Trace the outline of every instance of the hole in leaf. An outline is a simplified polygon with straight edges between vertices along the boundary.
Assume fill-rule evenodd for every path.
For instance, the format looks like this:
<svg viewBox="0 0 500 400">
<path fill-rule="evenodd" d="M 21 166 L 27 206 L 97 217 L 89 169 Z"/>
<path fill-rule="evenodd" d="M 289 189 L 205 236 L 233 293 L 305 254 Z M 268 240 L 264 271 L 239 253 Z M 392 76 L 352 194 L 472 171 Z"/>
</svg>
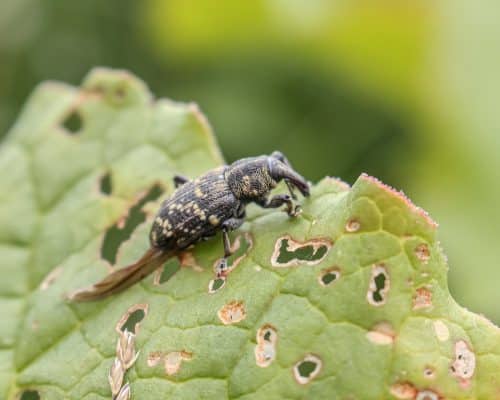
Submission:
<svg viewBox="0 0 500 400">
<path fill-rule="evenodd" d="M 110 172 L 108 172 L 100 178 L 99 189 L 102 194 L 106 195 L 110 195 L 112 192 L 112 180 Z"/>
<path fill-rule="evenodd" d="M 253 240 L 251 234 L 246 232 L 242 235 L 238 235 L 232 242 L 231 249 L 232 255 L 227 258 L 227 266 L 224 271 L 220 271 L 220 259 L 216 260 L 213 265 L 213 269 L 217 276 L 222 276 L 227 277 L 241 262 L 246 256 L 251 249 L 253 245 Z"/>
<path fill-rule="evenodd" d="M 377 302 L 381 302 L 383 299 L 381 292 L 385 287 L 385 285 L 386 277 L 384 273 L 379 273 L 379 274 L 375 276 L 374 280 L 376 287 L 376 289 L 373 294 L 373 300 Z"/>
<path fill-rule="evenodd" d="M 144 222 L 146 218 L 146 214 L 141 210 L 146 203 L 157 200 L 163 193 L 163 189 L 158 185 L 154 185 L 140 201 L 130 209 L 126 218 L 120 221 L 107 230 L 103 242 L 101 250 L 101 257 L 107 260 L 113 265 L 115 264 L 117 252 L 121 244 L 129 238 L 138 225 Z"/>
<path fill-rule="evenodd" d="M 287 263 L 294 259 L 296 259 L 308 261 L 320 259 L 324 256 L 327 250 L 327 246 L 320 246 L 317 250 L 311 245 L 307 245 L 299 248 L 293 251 L 288 251 L 288 240 L 283 240 L 281 245 L 280 252 L 277 262 L 282 264 Z"/>
<path fill-rule="evenodd" d="M 303 361 L 305 362 L 301 362 L 298 366 L 298 371 L 301 377 L 308 378 L 314 371 L 317 367 L 317 363 L 310 361 Z"/>
<path fill-rule="evenodd" d="M 318 375 L 320 371 L 322 366 L 322 362 L 320 358 L 312 354 L 309 354 L 304 357 L 304 359 L 295 364 L 293 372 L 295 378 L 298 383 L 303 385 L 308 383 Z"/>
<path fill-rule="evenodd" d="M 122 100 L 126 95 L 126 89 L 123 87 L 117 87 L 114 92 L 115 96 L 118 100 Z"/>
<path fill-rule="evenodd" d="M 21 393 L 20 400 L 39 400 L 40 398 L 38 391 L 30 390 L 26 390 Z"/>
<path fill-rule="evenodd" d="M 68 134 L 76 134 L 80 132 L 82 128 L 83 124 L 82 118 L 79 113 L 75 110 L 75 111 L 71 112 L 65 119 L 62 124 Z"/>
<path fill-rule="evenodd" d="M 135 329 L 136 325 L 140 323 L 144 318 L 145 314 L 144 310 L 140 309 L 138 309 L 130 314 L 130 315 L 124 324 L 122 325 L 121 330 L 124 331 L 126 330 L 130 332 L 135 333 Z"/>
<path fill-rule="evenodd" d="M 328 268 L 328 269 L 321 271 L 320 275 L 319 276 L 319 281 L 322 286 L 327 286 L 335 282 L 340 276 L 340 272 L 338 268 Z"/>
<path fill-rule="evenodd" d="M 209 293 L 214 293 L 220 289 L 224 286 L 226 282 L 226 278 L 224 277 L 220 277 L 222 278 L 217 278 L 210 281 L 209 286 Z"/>
<path fill-rule="evenodd" d="M 126 330 L 133 333 L 137 335 L 139 328 L 140 322 L 144 319 L 148 312 L 148 304 L 136 304 L 129 308 L 126 313 L 122 316 L 116 325 L 115 330 L 120 333 Z"/>
<path fill-rule="evenodd" d="M 372 272 L 368 290 L 367 295 L 367 299 L 369 303 L 376 306 L 380 306 L 386 303 L 386 294 L 388 293 L 390 286 L 390 282 L 389 277 L 386 270 L 385 265 L 381 264 L 379 265 L 374 265 L 372 268 Z"/>
<path fill-rule="evenodd" d="M 168 281 L 180 268 L 180 266 L 176 259 L 170 259 L 165 265 L 163 268 L 162 272 L 159 279 L 159 284 L 161 284 Z"/>
<path fill-rule="evenodd" d="M 438 394 L 430 390 L 425 390 L 418 392 L 418 393 L 415 399 L 416 400 L 437 400 L 440 398 Z"/>
<path fill-rule="evenodd" d="M 124 331 L 126 330 L 130 332 L 135 333 L 135 329 L 136 325 L 140 323 L 144 318 L 145 314 L 144 310 L 140 309 L 139 309 L 131 313 L 126 322 L 122 325 L 121 330 Z"/>
<path fill-rule="evenodd" d="M 314 265 L 319 263 L 327 254 L 332 244 L 328 240 L 318 239 L 313 239 L 302 243 L 294 240 L 288 236 L 278 239 L 275 245 L 275 249 L 271 261 L 272 265 L 276 267 L 296 266 L 302 264 Z"/>
</svg>

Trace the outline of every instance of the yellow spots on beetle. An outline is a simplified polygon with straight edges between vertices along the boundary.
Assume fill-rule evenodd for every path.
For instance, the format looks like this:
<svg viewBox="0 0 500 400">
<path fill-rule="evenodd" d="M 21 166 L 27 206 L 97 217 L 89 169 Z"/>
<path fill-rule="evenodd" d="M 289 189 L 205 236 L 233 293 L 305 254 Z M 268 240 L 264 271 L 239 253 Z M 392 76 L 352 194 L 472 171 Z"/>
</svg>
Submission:
<svg viewBox="0 0 500 400">
<path fill-rule="evenodd" d="M 242 178 L 242 185 L 243 191 L 248 191 L 251 187 L 251 180 L 249 176 L 248 175 L 244 175 Z"/>
<path fill-rule="evenodd" d="M 215 226 L 219 224 L 220 221 L 219 220 L 216 215 L 211 215 L 208 217 L 208 221 L 209 221 L 211 225 Z"/>
<path fill-rule="evenodd" d="M 197 186 L 194 190 L 195 196 L 199 198 L 202 198 L 204 195 L 203 191 Z"/>
<path fill-rule="evenodd" d="M 260 176 L 263 182 L 264 182 L 271 187 L 275 187 L 276 185 L 275 181 L 272 178 L 269 174 L 267 170 L 268 169 L 262 168 L 259 171 Z"/>
<path fill-rule="evenodd" d="M 173 232 L 169 230 L 163 229 L 163 231 L 162 232 L 165 237 L 169 238 L 169 237 L 173 236 Z"/>
<path fill-rule="evenodd" d="M 158 225 L 162 225 L 163 223 L 163 222 L 162 218 L 158 216 L 157 218 L 156 216 L 155 223 L 157 223 Z"/>
</svg>

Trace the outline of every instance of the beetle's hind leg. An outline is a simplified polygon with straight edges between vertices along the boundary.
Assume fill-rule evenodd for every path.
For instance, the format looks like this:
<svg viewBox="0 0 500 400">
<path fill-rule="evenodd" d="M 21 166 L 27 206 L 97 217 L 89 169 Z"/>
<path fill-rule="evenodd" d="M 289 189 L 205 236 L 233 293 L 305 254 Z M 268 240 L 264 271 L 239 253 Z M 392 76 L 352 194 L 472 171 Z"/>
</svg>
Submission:
<svg viewBox="0 0 500 400">
<path fill-rule="evenodd" d="M 239 227 L 243 224 L 244 220 L 243 218 L 230 218 L 222 223 L 222 237 L 223 241 L 224 255 L 218 263 L 216 273 L 218 278 L 223 277 L 227 272 L 228 268 L 227 264 L 227 260 L 233 253 L 231 249 L 231 245 L 229 236 L 229 232 Z"/>
<path fill-rule="evenodd" d="M 189 179 L 181 175 L 174 175 L 173 179 L 175 187 L 176 188 L 180 187 L 181 186 L 189 181 Z"/>
<path fill-rule="evenodd" d="M 283 194 L 278 194 L 280 195 L 276 195 L 269 199 L 269 198 L 265 197 L 255 202 L 263 208 L 277 208 L 285 204 L 286 208 L 285 210 L 289 216 L 294 217 L 298 216 L 302 212 L 300 205 L 294 203 L 291 196 Z"/>
</svg>

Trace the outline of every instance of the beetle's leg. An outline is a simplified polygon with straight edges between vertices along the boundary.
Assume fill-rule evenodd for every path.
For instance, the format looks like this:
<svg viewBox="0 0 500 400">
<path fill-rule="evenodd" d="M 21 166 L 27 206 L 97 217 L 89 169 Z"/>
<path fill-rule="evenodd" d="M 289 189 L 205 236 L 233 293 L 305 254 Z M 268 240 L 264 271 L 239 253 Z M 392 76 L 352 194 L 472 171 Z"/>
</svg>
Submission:
<svg viewBox="0 0 500 400">
<path fill-rule="evenodd" d="M 227 260 L 232 254 L 231 245 L 229 236 L 229 232 L 239 227 L 243 224 L 244 220 L 243 218 L 230 218 L 222 223 L 222 237 L 223 241 L 224 255 L 219 262 L 216 273 L 219 278 L 225 275 L 228 269 L 227 264 Z"/>
<path fill-rule="evenodd" d="M 277 208 L 286 203 L 286 211 L 289 216 L 295 217 L 301 214 L 301 208 L 299 204 L 295 205 L 290 195 L 281 194 L 272 197 L 271 199 L 265 197 L 255 202 L 263 208 Z"/>
<path fill-rule="evenodd" d="M 288 189 L 293 200 L 297 200 L 297 197 L 293 190 L 293 187 L 291 183 L 287 180 L 285 180 L 286 185 Z"/>
<path fill-rule="evenodd" d="M 189 179 L 183 176 L 179 175 L 174 175 L 173 179 L 175 187 L 176 188 L 177 188 L 181 186 L 184 184 L 189 181 Z"/>
</svg>

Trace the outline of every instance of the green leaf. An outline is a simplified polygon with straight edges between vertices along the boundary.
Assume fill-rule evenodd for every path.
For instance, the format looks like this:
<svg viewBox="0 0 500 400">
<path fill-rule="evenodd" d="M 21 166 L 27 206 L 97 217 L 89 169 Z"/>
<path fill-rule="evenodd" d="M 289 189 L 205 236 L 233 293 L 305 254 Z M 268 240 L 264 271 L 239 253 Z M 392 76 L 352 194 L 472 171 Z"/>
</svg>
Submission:
<svg viewBox="0 0 500 400">
<path fill-rule="evenodd" d="M 164 270 L 117 296 L 96 303 L 74 304 L 64 300 L 65 293 L 95 282 L 107 274 L 115 258 L 117 267 L 135 261 L 148 247 L 148 228 L 162 197 L 173 191 L 172 176 L 177 173 L 193 177 L 222 162 L 207 123 L 195 106 L 161 100 L 154 103 L 144 84 L 128 73 L 100 69 L 92 71 L 79 90 L 51 82 L 37 88 L 0 150 L 0 304 L 3 310 L 0 325 L 0 398 L 51 399 L 111 399 L 108 373 L 117 354 L 116 344 L 122 329 L 135 330 L 138 360 L 127 372 L 123 383 L 130 380 L 133 399 L 173 398 L 177 399 L 388 398 L 438 398 L 470 399 L 495 398 L 500 390 L 500 330 L 482 317 L 468 312 L 453 301 L 447 287 L 445 258 L 436 240 L 436 224 L 403 196 L 364 174 L 352 187 L 329 177 L 315 185 L 300 217 L 291 220 L 284 212 L 263 210 L 250 206 L 248 222 L 231 236 L 237 250 L 230 263 L 231 272 L 225 282 L 214 282 L 214 265 L 222 254 L 220 238 L 202 243 L 181 257 L 182 269 L 174 259 L 167 263 Z"/>
</svg>

